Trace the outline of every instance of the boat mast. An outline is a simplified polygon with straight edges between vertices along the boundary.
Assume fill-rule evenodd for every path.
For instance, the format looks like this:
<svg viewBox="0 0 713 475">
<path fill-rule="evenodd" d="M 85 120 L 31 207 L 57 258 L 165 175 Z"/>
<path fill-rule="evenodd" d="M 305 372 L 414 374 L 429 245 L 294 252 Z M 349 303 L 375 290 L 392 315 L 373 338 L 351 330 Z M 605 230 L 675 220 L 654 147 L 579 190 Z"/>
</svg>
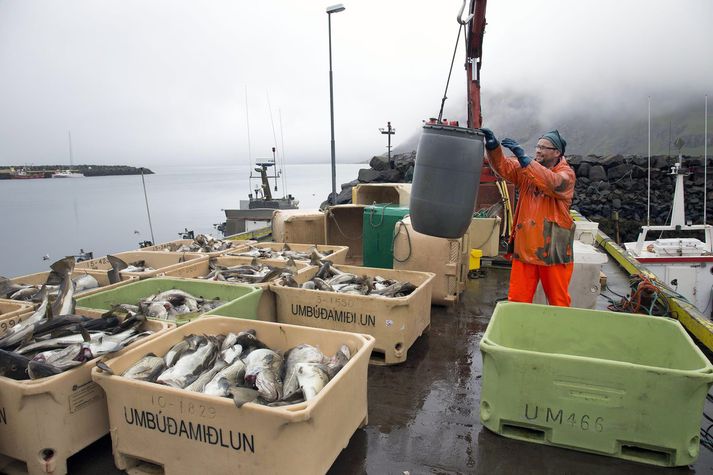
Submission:
<svg viewBox="0 0 713 475">
<path fill-rule="evenodd" d="M 283 192 L 283 196 L 285 197 L 287 196 L 286 185 L 286 173 L 284 147 L 284 139 L 282 122 L 281 111 L 282 110 L 278 109 L 281 138 L 281 169 Z"/>
<path fill-rule="evenodd" d="M 670 226 L 686 226 L 685 214 L 684 193 L 684 176 L 688 174 L 682 169 L 682 154 L 681 150 L 684 144 L 684 142 L 679 136 L 673 144 L 678 148 L 678 160 L 671 169 L 671 174 L 675 176 L 676 180 L 672 208 Z"/>
<path fill-rule="evenodd" d="M 69 150 L 70 168 L 70 172 L 73 167 L 73 161 L 72 146 L 71 131 L 68 130 L 69 146 Z"/>
<path fill-rule="evenodd" d="M 704 122 L 704 196 L 703 219 L 703 224 L 706 225 L 707 223 L 707 138 L 708 126 L 707 121 L 708 117 L 707 113 L 708 99 L 708 95 L 705 95 Z"/>
<path fill-rule="evenodd" d="M 651 173 L 651 100 L 649 95 L 648 100 L 648 169 L 647 192 L 647 226 L 650 226 L 650 207 Z"/>
<path fill-rule="evenodd" d="M 247 85 L 245 85 L 245 100 L 246 120 L 247 140 L 248 148 L 249 168 L 250 172 L 249 177 L 249 190 L 253 191 L 252 190 L 252 184 L 251 180 L 252 176 L 252 168 L 253 170 L 251 155 L 251 145 L 249 123 L 250 125 L 249 117 L 248 102 Z"/>
</svg>

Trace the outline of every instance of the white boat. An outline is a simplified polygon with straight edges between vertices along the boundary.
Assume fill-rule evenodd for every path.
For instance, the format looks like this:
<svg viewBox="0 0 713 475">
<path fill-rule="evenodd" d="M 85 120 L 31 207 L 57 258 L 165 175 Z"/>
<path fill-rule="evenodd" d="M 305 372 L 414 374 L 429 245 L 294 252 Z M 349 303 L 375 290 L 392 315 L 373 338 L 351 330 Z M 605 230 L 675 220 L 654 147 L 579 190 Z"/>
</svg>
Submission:
<svg viewBox="0 0 713 475">
<path fill-rule="evenodd" d="M 682 167 L 682 158 L 679 150 L 678 162 L 671 169 L 671 174 L 676 175 L 676 180 L 670 225 L 650 226 L 643 226 L 636 242 L 625 243 L 625 250 L 672 289 L 684 297 L 704 315 L 710 316 L 713 310 L 713 226 L 706 224 L 694 225 L 686 222 L 684 200 L 684 176 L 688 174 Z M 676 236 L 651 240 L 652 233 L 660 236 L 665 233 Z M 692 234 L 703 237 L 703 241 L 695 237 L 691 237 Z"/>
<path fill-rule="evenodd" d="M 81 173 L 74 172 L 70 170 L 61 170 L 52 174 L 52 178 L 80 178 L 85 176 Z"/>
<path fill-rule="evenodd" d="M 69 146 L 70 169 L 61 170 L 59 170 L 52 174 L 52 178 L 80 178 L 85 176 L 81 173 L 76 172 L 71 169 L 73 166 L 72 145 L 71 136 L 71 132 L 68 132 Z"/>
</svg>

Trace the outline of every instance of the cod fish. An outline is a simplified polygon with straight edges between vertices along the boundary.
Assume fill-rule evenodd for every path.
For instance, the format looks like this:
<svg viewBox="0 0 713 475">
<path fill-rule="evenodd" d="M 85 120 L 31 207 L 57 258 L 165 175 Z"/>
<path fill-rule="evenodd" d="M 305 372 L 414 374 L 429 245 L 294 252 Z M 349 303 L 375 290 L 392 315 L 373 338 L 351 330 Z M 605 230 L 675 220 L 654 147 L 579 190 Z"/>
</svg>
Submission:
<svg viewBox="0 0 713 475">
<path fill-rule="evenodd" d="M 209 383 L 207 383 L 203 391 L 206 394 L 225 397 L 230 395 L 229 388 L 241 384 L 246 371 L 246 365 L 242 360 L 238 359 L 229 366 L 225 367 L 216 373 Z"/>
<path fill-rule="evenodd" d="M 329 381 L 329 377 L 326 365 L 310 363 L 297 363 L 295 366 L 296 377 L 304 396 L 306 402 L 314 398 L 326 385 Z"/>
<path fill-rule="evenodd" d="M 132 366 L 125 371 L 122 376 L 127 378 L 141 381 L 154 382 L 165 369 L 166 367 L 164 359 L 155 355 L 154 353 L 149 353 Z"/>
<path fill-rule="evenodd" d="M 9 351 L 0 350 L 0 376 L 6 377 L 17 380 L 25 380 L 29 378 L 29 374 L 27 372 L 28 365 L 30 360 L 29 358 Z"/>
<path fill-rule="evenodd" d="M 30 364 L 35 363 L 44 363 L 52 366 L 61 371 L 70 369 L 92 359 L 91 354 L 85 346 L 81 344 L 74 344 L 64 348 L 37 353 L 31 360 Z"/>
<path fill-rule="evenodd" d="M 216 361 L 212 369 L 201 374 L 195 381 L 185 388 L 188 391 L 199 392 L 203 392 L 207 384 L 212 381 L 213 377 L 220 371 L 226 367 L 228 363 L 219 357 Z"/>
<path fill-rule="evenodd" d="M 252 402 L 256 401 L 260 395 L 258 391 L 254 389 L 245 387 L 233 387 L 228 389 L 229 392 L 232 397 L 235 404 L 238 408 L 242 407 L 245 403 Z"/>
<path fill-rule="evenodd" d="M 283 372 L 282 376 L 283 382 L 283 394 L 286 399 L 291 397 L 295 392 L 299 391 L 299 385 L 297 377 L 297 365 L 300 363 L 307 363 L 326 364 L 330 360 L 317 348 L 307 344 L 301 344 L 292 348 L 285 353 L 285 363 L 283 367 Z"/>
<path fill-rule="evenodd" d="M 164 358 L 166 363 L 166 368 L 170 368 L 187 352 L 194 352 L 200 344 L 204 342 L 204 338 L 196 335 L 189 335 L 181 341 L 173 346 L 167 353 Z"/>
<path fill-rule="evenodd" d="M 53 316 L 72 314 L 75 306 L 74 297 L 74 283 L 71 277 L 75 264 L 75 259 L 72 255 L 55 262 L 51 266 L 51 272 L 48 278 L 48 282 L 59 281 L 59 292 L 51 307 L 51 311 Z"/>
<path fill-rule="evenodd" d="M 36 311 L 27 319 L 11 328 L 0 340 L 0 349 L 7 349 L 31 337 L 36 326 L 47 319 L 48 308 L 49 304 L 49 297 L 45 286 L 39 291 L 42 295 L 42 302 Z"/>
<path fill-rule="evenodd" d="M 261 397 L 268 402 L 272 402 L 282 399 L 282 382 L 280 376 L 280 370 L 283 362 L 283 358 L 275 352 L 266 348 L 253 350 L 245 359 L 246 370 L 244 379 L 246 383 L 257 389 Z"/>
<path fill-rule="evenodd" d="M 121 282 L 121 276 L 120 272 L 128 267 L 128 264 L 121 259 L 112 255 L 107 255 L 107 259 L 112 267 L 108 272 L 108 277 L 110 284 Z"/>
<path fill-rule="evenodd" d="M 159 376 L 156 382 L 178 388 L 184 388 L 194 381 L 205 371 L 214 365 L 220 346 L 215 337 L 203 337 L 205 342 L 198 347 L 195 351 L 188 354 L 184 354 L 175 364 Z"/>
<path fill-rule="evenodd" d="M 72 279 L 75 287 L 75 292 L 80 292 L 91 289 L 98 288 L 99 284 L 97 280 L 92 276 L 88 274 L 83 274 Z"/>
</svg>

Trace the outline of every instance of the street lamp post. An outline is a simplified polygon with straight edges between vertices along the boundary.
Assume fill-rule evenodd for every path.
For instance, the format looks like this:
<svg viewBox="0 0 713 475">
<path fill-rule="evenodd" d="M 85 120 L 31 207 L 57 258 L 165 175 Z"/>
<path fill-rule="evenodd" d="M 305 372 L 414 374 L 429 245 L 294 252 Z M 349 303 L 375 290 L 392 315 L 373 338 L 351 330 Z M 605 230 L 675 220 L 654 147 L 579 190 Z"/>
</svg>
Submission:
<svg viewBox="0 0 713 475">
<path fill-rule="evenodd" d="M 336 204 L 336 165 L 335 150 L 334 125 L 333 85 L 332 60 L 331 24 L 331 14 L 340 12 L 345 10 L 344 4 L 336 4 L 326 8 L 326 12 L 328 16 L 329 48 L 329 75 L 330 97 L 331 138 L 331 160 L 332 182 L 332 192 L 329 201 L 332 205 Z"/>
<path fill-rule="evenodd" d="M 395 168 L 394 162 L 392 161 L 391 154 L 391 135 L 394 135 L 396 131 L 391 125 L 390 120 L 387 123 L 387 128 L 378 128 L 382 134 L 387 134 L 388 138 L 388 143 L 387 147 L 388 153 L 388 159 L 391 169 Z"/>
</svg>

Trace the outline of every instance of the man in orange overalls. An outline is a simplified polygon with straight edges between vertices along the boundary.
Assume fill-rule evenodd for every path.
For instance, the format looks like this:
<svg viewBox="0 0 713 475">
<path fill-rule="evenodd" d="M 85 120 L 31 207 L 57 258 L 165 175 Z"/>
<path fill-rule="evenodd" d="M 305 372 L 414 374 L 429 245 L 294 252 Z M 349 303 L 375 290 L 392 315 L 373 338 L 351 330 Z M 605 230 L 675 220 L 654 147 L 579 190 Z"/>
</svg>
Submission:
<svg viewBox="0 0 713 475">
<path fill-rule="evenodd" d="M 574 223 L 569 213 L 575 185 L 575 174 L 564 158 L 566 143 L 557 130 L 545 133 L 538 141 L 534 161 L 513 139 L 503 139 L 501 147 L 492 130 L 484 128 L 486 155 L 494 170 L 505 179 L 515 184 L 519 191 L 519 195 L 514 218 L 514 225 L 506 257 L 513 259 L 508 296 L 510 301 L 531 303 L 539 281 L 541 282 L 549 304 L 557 306 L 570 306 L 571 301 L 568 289 L 573 269 L 573 253 Z M 504 156 L 503 146 L 513 152 L 515 158 Z"/>
</svg>

